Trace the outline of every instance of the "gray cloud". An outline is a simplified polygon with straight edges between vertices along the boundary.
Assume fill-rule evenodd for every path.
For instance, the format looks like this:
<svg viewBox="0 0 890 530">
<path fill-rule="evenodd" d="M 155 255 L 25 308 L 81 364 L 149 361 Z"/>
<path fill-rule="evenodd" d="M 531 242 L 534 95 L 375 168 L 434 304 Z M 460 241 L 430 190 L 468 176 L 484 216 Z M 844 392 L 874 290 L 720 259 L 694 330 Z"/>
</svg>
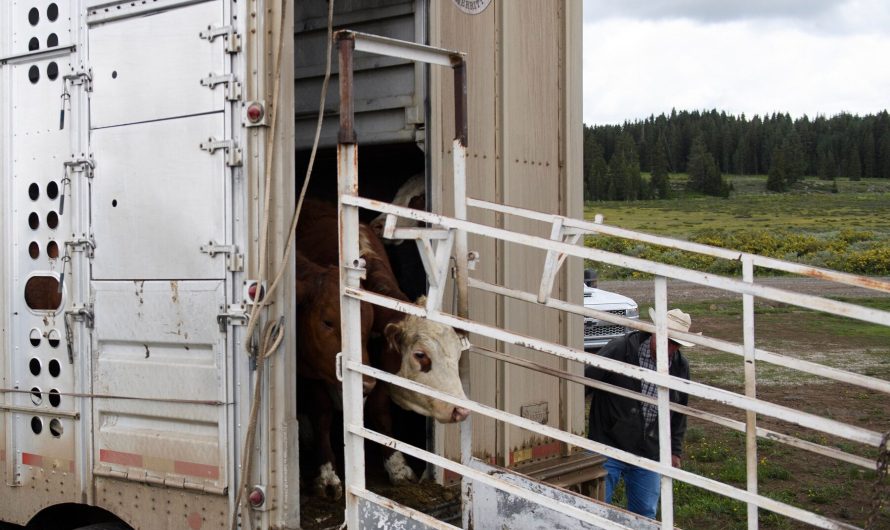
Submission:
<svg viewBox="0 0 890 530">
<path fill-rule="evenodd" d="M 585 21 L 590 22 L 607 18 L 620 17 L 644 20 L 685 19 L 708 23 L 714 23 L 758 19 L 787 19 L 810 20 L 817 19 L 842 6 L 848 0 L 585 0 L 584 11 Z"/>
</svg>

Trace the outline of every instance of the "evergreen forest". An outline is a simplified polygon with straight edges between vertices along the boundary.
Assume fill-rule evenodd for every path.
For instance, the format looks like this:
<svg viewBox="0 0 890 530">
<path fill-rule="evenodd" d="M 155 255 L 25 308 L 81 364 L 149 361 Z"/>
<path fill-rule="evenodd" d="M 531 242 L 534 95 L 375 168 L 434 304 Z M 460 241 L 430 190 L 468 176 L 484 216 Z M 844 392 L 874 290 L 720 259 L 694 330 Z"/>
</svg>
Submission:
<svg viewBox="0 0 890 530">
<path fill-rule="evenodd" d="M 792 119 L 789 114 L 755 115 L 749 119 L 745 115 L 735 116 L 716 111 L 674 111 L 621 125 L 584 126 L 584 200 L 631 200 L 668 198 L 672 194 L 668 173 L 688 173 L 687 189 L 692 192 L 727 197 L 732 189 L 724 175 L 767 175 L 766 189 L 777 192 L 787 191 L 804 176 L 814 176 L 825 180 L 876 178 L 890 179 L 890 115 L 887 111 L 861 116 L 843 113 L 830 117 L 821 116 Z M 649 180 L 644 180 L 641 173 L 649 173 Z"/>
</svg>

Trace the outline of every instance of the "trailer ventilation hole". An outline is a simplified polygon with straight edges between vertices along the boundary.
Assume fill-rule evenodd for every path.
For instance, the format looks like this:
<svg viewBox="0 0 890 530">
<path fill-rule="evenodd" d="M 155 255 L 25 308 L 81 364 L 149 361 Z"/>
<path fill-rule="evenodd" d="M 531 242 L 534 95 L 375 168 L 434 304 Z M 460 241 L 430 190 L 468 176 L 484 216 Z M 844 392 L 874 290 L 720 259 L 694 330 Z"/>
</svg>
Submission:
<svg viewBox="0 0 890 530">
<path fill-rule="evenodd" d="M 33 347 L 39 347 L 42 339 L 42 336 L 39 330 L 33 327 L 29 334 L 29 341 Z"/>
<path fill-rule="evenodd" d="M 61 366 L 59 361 L 56 359 L 51 359 L 48 365 L 49 374 L 53 377 L 58 377 L 60 374 L 60 370 Z"/>
<path fill-rule="evenodd" d="M 48 36 L 47 41 L 47 47 L 49 48 L 53 47 L 58 46 L 58 36 L 54 33 L 52 33 Z"/>
<path fill-rule="evenodd" d="M 116 69 L 115 71 L 112 71 L 111 75 L 112 79 L 116 79 L 118 74 L 117 73 Z"/>
<path fill-rule="evenodd" d="M 50 181 L 47 186 L 46 192 L 49 199 L 54 201 L 58 196 L 59 190 L 58 185 L 55 181 Z"/>
<path fill-rule="evenodd" d="M 116 207 L 118 203 L 116 199 L 115 199 L 113 200 L 112 201 L 112 206 L 115 207 Z"/>
<path fill-rule="evenodd" d="M 29 362 L 29 370 L 32 375 L 37 376 L 41 373 L 41 364 L 40 360 L 36 358 L 32 358 Z"/>
<path fill-rule="evenodd" d="M 61 305 L 62 300 L 62 296 L 59 292 L 59 281 L 56 277 L 47 275 L 35 275 L 28 279 L 24 289 L 25 301 L 29 309 L 36 311 L 57 311 Z M 56 254 L 58 254 L 58 247 L 56 247 Z"/>
<path fill-rule="evenodd" d="M 47 9 L 47 17 L 51 22 L 57 20 L 59 14 L 59 10 L 57 4 L 51 3 Z"/>
<path fill-rule="evenodd" d="M 55 80 L 58 76 L 59 70 L 57 62 L 50 62 L 47 68 L 47 77 L 51 80 Z"/>
<path fill-rule="evenodd" d="M 48 398 L 50 405 L 55 408 L 59 407 L 61 399 L 60 392 L 56 389 L 50 389 Z"/>
<path fill-rule="evenodd" d="M 48 332 L 47 338 L 49 345 L 53 348 L 57 348 L 60 344 L 60 333 L 55 329 L 53 329 Z"/>
<path fill-rule="evenodd" d="M 29 22 L 32 26 L 36 26 L 39 22 L 39 11 L 35 6 L 29 10 L 28 17 Z"/>
<path fill-rule="evenodd" d="M 39 185 L 35 183 L 29 184 L 28 193 L 29 197 L 32 201 L 36 201 L 39 197 L 40 191 Z"/>
<path fill-rule="evenodd" d="M 36 212 L 32 212 L 29 216 L 28 221 L 29 227 L 33 230 L 37 230 L 39 227 L 39 216 Z"/>
<path fill-rule="evenodd" d="M 47 245 L 47 254 L 50 259 L 57 259 L 60 254 L 58 244 L 54 241 L 50 241 Z"/>
<path fill-rule="evenodd" d="M 58 214 L 54 211 L 50 211 L 47 215 L 47 220 L 46 218 L 47 226 L 51 229 L 56 229 L 58 225 Z"/>
<path fill-rule="evenodd" d="M 32 65 L 29 70 L 28 76 L 31 83 L 36 84 L 39 80 L 40 75 L 39 73 L 39 69 L 36 65 Z"/>
<path fill-rule="evenodd" d="M 31 422 L 31 428 L 34 434 L 38 435 L 42 432 L 43 428 L 43 422 L 40 418 L 36 417 L 32 417 Z"/>
<path fill-rule="evenodd" d="M 39 406 L 42 402 L 42 395 L 41 390 L 37 387 L 33 387 L 31 390 L 31 400 L 34 405 Z"/>
<path fill-rule="evenodd" d="M 34 51 L 39 49 L 39 39 L 35 37 L 34 37 L 29 40 L 28 50 L 30 51 Z"/>
<path fill-rule="evenodd" d="M 49 426 L 51 434 L 57 438 L 62 436 L 64 430 L 60 420 L 56 419 L 52 419 Z"/>
<path fill-rule="evenodd" d="M 39 258 L 40 252 L 39 245 L 36 241 L 32 241 L 29 245 L 29 254 L 31 258 L 35 260 Z"/>
</svg>

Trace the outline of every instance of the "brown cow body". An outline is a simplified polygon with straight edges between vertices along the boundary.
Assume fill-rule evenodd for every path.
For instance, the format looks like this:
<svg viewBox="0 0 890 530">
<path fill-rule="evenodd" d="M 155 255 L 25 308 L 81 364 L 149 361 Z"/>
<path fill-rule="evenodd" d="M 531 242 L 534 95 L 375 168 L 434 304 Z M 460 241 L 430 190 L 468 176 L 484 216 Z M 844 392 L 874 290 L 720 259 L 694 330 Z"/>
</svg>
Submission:
<svg viewBox="0 0 890 530">
<path fill-rule="evenodd" d="M 457 365 L 461 353 L 462 345 L 457 333 L 450 327 L 379 306 L 374 306 L 372 330 L 385 336 L 383 351 L 380 356 L 373 356 L 376 367 L 461 398 L 465 397 L 458 375 Z M 387 434 L 393 432 L 389 408 L 390 399 L 402 408 L 432 417 L 443 423 L 462 421 L 470 413 L 465 409 L 409 391 L 395 385 L 377 385 L 368 397 L 366 415 L 371 426 Z M 296 241 L 297 250 L 313 261 L 322 265 L 335 265 L 339 260 L 338 214 L 335 205 L 309 199 L 304 204 L 301 218 L 311 220 L 306 229 L 298 231 Z M 406 302 L 410 302 L 398 285 L 382 243 L 367 225 L 360 225 L 361 257 L 366 261 L 366 279 L 362 282 L 365 289 Z M 401 454 L 384 447 L 387 472 L 392 483 L 415 481 L 416 477 Z"/>
<path fill-rule="evenodd" d="M 320 266 L 307 259 L 298 251 L 296 255 L 297 279 L 297 328 L 299 388 L 302 394 L 298 404 L 301 413 L 310 419 L 315 437 L 315 449 L 317 458 L 320 463 L 319 476 L 315 483 L 317 493 L 337 499 L 342 495 L 342 486 L 336 474 L 335 456 L 330 437 L 330 433 L 335 408 L 340 408 L 339 400 L 335 401 L 332 396 L 339 396 L 341 389 L 335 373 L 335 357 L 342 349 L 339 300 L 339 269 L 335 266 Z M 373 320 L 373 308 L 364 302 L 361 309 L 362 321 L 362 361 L 368 363 L 367 341 Z M 375 385 L 375 379 L 363 375 L 363 389 L 366 396 Z"/>
</svg>

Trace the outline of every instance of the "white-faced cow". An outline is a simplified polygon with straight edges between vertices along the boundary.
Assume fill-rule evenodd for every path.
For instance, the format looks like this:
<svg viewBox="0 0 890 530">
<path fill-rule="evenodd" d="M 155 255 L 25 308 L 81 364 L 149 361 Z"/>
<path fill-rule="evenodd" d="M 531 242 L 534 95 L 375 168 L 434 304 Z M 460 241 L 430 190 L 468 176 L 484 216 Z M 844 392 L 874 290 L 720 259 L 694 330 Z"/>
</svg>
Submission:
<svg viewBox="0 0 890 530">
<path fill-rule="evenodd" d="M 453 328 L 425 319 L 411 316 L 379 306 L 374 306 L 372 330 L 386 337 L 377 367 L 459 398 L 466 398 L 458 374 L 458 363 L 461 353 L 461 341 Z M 392 432 L 388 406 L 390 397 L 398 406 L 446 423 L 463 421 L 470 413 L 466 409 L 395 386 L 378 384 L 368 397 L 366 415 L 370 426 L 388 434 Z M 301 215 L 313 222 L 297 234 L 297 249 L 318 264 L 330 265 L 338 262 L 338 250 L 337 211 L 334 205 L 314 200 L 306 200 Z M 407 302 L 411 302 L 399 287 L 380 239 L 368 226 L 363 224 L 360 228 L 361 257 L 366 261 L 366 279 L 362 282 L 365 289 Z M 401 453 L 385 448 L 385 467 L 392 483 L 415 481 L 416 477 Z"/>
</svg>

